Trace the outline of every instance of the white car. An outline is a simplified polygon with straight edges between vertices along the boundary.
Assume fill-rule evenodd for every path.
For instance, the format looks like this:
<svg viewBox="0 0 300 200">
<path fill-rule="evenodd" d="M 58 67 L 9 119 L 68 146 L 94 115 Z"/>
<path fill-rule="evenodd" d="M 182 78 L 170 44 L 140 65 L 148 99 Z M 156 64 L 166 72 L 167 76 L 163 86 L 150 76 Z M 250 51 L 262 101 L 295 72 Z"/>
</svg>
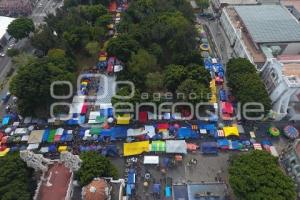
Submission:
<svg viewBox="0 0 300 200">
<path fill-rule="evenodd" d="M 0 57 L 4 57 L 5 55 L 5 53 L 0 53 Z"/>
<path fill-rule="evenodd" d="M 43 5 L 44 4 L 40 3 L 38 5 L 39 8 L 43 7 Z"/>
</svg>

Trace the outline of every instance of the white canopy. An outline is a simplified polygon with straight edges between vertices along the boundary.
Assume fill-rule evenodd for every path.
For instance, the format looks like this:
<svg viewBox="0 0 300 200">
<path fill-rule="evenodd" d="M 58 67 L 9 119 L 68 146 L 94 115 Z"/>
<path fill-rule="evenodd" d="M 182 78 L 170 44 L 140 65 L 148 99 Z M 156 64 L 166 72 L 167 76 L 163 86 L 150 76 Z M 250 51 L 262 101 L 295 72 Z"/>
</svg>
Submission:
<svg viewBox="0 0 300 200">
<path fill-rule="evenodd" d="M 151 138 L 154 136 L 155 136 L 155 127 L 150 125 L 145 125 L 144 128 L 145 126 L 145 131 L 146 131 L 148 136 Z"/>
<path fill-rule="evenodd" d="M 127 136 L 139 136 L 140 135 L 147 134 L 147 133 L 143 128 L 139 128 L 137 129 L 128 129 L 127 132 Z"/>
<path fill-rule="evenodd" d="M 33 150 L 38 149 L 39 145 L 40 144 L 29 144 L 27 148 L 27 150 Z"/>
<path fill-rule="evenodd" d="M 166 153 L 181 153 L 186 154 L 187 152 L 187 145 L 185 141 L 186 140 L 166 140 Z"/>
<path fill-rule="evenodd" d="M 147 164 L 159 164 L 159 156 L 144 156 L 144 162 L 142 163 Z"/>
<path fill-rule="evenodd" d="M 14 134 L 19 135 L 23 135 L 28 133 L 28 129 L 26 128 L 17 128 L 14 132 Z"/>
</svg>

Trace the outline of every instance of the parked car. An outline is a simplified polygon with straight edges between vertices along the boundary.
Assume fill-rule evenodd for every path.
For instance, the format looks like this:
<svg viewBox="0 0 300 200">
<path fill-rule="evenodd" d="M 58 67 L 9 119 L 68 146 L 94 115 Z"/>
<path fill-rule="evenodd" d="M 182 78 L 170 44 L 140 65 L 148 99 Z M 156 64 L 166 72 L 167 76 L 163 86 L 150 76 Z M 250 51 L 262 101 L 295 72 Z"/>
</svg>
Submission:
<svg viewBox="0 0 300 200">
<path fill-rule="evenodd" d="M 3 103 L 7 103 L 9 100 L 11 96 L 11 93 L 9 92 L 8 91 L 4 97 L 2 97 L 2 99 Z"/>
<path fill-rule="evenodd" d="M 5 55 L 5 53 L 0 53 L 0 57 L 4 57 Z"/>
</svg>

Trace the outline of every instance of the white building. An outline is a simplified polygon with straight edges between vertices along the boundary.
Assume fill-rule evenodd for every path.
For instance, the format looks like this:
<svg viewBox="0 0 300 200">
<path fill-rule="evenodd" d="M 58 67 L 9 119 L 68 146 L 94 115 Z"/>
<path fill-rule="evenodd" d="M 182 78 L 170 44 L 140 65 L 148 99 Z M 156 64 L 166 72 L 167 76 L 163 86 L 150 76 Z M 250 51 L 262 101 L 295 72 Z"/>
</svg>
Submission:
<svg viewBox="0 0 300 200">
<path fill-rule="evenodd" d="M 300 104 L 299 106 L 300 86 L 299 74 L 300 66 L 300 36 L 300 25 L 297 19 L 293 17 L 291 13 L 284 7 L 280 5 L 253 5 L 249 6 L 239 6 L 227 7 L 223 9 L 220 21 L 228 38 L 236 56 L 246 58 L 256 65 L 258 71 L 262 72 L 262 77 L 272 101 L 272 109 L 274 112 L 274 119 L 279 120 L 286 116 L 291 120 L 300 120 Z"/>
<path fill-rule="evenodd" d="M 16 19 L 14 18 L 7 17 L 1 16 L 0 17 L 0 44 L 1 48 L 6 45 L 11 36 L 7 33 L 7 29 L 10 23 Z"/>
</svg>

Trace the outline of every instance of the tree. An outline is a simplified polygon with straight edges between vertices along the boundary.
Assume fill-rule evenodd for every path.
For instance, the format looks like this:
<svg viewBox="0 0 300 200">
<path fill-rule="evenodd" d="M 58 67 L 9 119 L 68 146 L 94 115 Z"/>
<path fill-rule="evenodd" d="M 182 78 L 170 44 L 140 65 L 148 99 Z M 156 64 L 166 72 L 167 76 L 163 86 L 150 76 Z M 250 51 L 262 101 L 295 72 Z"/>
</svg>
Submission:
<svg viewBox="0 0 300 200">
<path fill-rule="evenodd" d="M 33 21 L 31 19 L 23 17 L 22 17 L 15 20 L 9 24 L 7 31 L 11 36 L 18 40 L 29 36 L 30 32 L 33 32 L 35 28 L 34 25 Z"/>
<path fill-rule="evenodd" d="M 240 155 L 231 159 L 229 170 L 229 181 L 232 188 L 234 192 L 238 199 L 243 200 L 272 200 L 276 199 L 285 200 L 296 200 L 296 195 L 295 186 L 292 179 L 284 174 L 277 163 L 277 159 L 267 152 L 263 151 L 252 151 L 252 152 L 245 154 Z"/>
<path fill-rule="evenodd" d="M 162 89 L 164 88 L 163 81 L 163 74 L 162 74 L 158 72 L 154 72 L 152 73 L 148 73 L 146 76 L 146 81 L 145 83 L 148 90 L 154 92 L 158 92 Z"/>
<path fill-rule="evenodd" d="M 12 48 L 13 49 L 9 49 L 7 50 L 7 54 L 9 57 L 13 57 L 16 56 L 20 53 L 18 49 Z"/>
<path fill-rule="evenodd" d="M 85 47 L 85 48 L 89 54 L 90 55 L 94 57 L 96 56 L 100 49 L 100 46 L 98 42 L 97 41 L 94 41 L 87 43 Z"/>
<path fill-rule="evenodd" d="M 105 14 L 97 18 L 96 22 L 95 23 L 96 26 L 101 26 L 99 27 L 110 25 L 108 24 L 112 24 L 113 20 L 112 15 L 108 13 L 109 14 Z"/>
<path fill-rule="evenodd" d="M 34 59 L 36 59 L 32 54 L 22 53 L 12 58 L 12 61 L 17 68 L 19 68 L 28 64 L 32 62 L 33 62 Z"/>
<path fill-rule="evenodd" d="M 99 16 L 101 16 L 107 14 L 107 10 L 103 5 L 99 4 L 100 5 L 85 5 L 79 6 L 79 11 L 81 16 L 86 20 L 92 23 L 93 24 Z"/>
<path fill-rule="evenodd" d="M 110 177 L 117 178 L 118 176 L 118 172 L 114 165 L 110 162 L 110 160 L 102 156 L 97 152 L 85 152 L 81 154 L 80 153 L 80 157 L 83 162 L 79 170 L 76 174 L 77 177 L 81 186 L 84 186 L 90 183 L 93 179 L 93 178 L 102 177 Z"/>
<path fill-rule="evenodd" d="M 58 47 L 63 48 L 63 42 L 59 39 L 57 35 L 54 34 L 57 32 L 55 32 L 48 27 L 50 26 L 44 25 L 38 29 L 35 30 L 33 37 L 31 37 L 31 44 L 36 48 L 44 52 L 45 56 L 46 55 L 49 49 Z"/>
<path fill-rule="evenodd" d="M 178 65 L 170 65 L 168 66 L 167 66 L 164 72 L 164 83 L 167 89 L 172 92 L 175 92 L 178 86 L 186 77 L 186 72 L 184 68 L 184 66 Z"/>
<path fill-rule="evenodd" d="M 265 114 L 271 109 L 271 101 L 264 85 L 261 79 L 257 73 L 254 65 L 244 58 L 235 58 L 237 59 L 232 59 L 228 62 L 226 76 L 227 74 L 228 85 L 232 90 L 233 95 L 235 96 L 240 103 L 244 104 L 250 102 L 261 103 L 264 107 Z M 261 113 L 257 113 L 259 117 Z"/>
<path fill-rule="evenodd" d="M 202 12 L 205 8 L 206 10 L 209 6 L 209 0 L 196 0 L 197 5 L 198 5 Z"/>
<path fill-rule="evenodd" d="M 123 34 L 119 36 L 110 40 L 109 40 L 108 44 L 107 49 L 108 54 L 113 56 L 117 56 L 117 58 L 126 63 L 129 59 L 132 53 L 133 53 L 137 52 L 140 46 L 138 42 L 130 37 L 128 34 Z"/>
<path fill-rule="evenodd" d="M 21 160 L 18 153 L 10 154 L 0 158 L 0 184 L 1 200 L 29 200 L 33 199 L 34 192 L 36 188 L 36 183 L 33 179 L 34 173 L 33 169 L 27 167 L 25 163 Z"/>
<path fill-rule="evenodd" d="M 18 109 L 21 114 L 26 115 L 34 115 L 43 117 L 47 117 L 50 110 L 49 107 L 52 102 L 57 100 L 51 98 L 50 91 L 50 86 L 52 82 L 57 81 L 69 81 L 73 83 L 75 79 L 74 72 L 74 64 L 68 58 L 52 57 L 50 53 L 50 57 L 46 57 L 38 59 L 31 60 L 25 65 L 19 68 L 17 73 L 12 79 L 9 86 L 11 93 L 18 97 Z M 60 87 L 58 93 L 61 94 L 64 87 Z"/>
<path fill-rule="evenodd" d="M 62 59 L 64 59 L 66 55 L 64 50 L 60 49 L 50 49 L 48 52 L 48 57 L 56 60 L 57 58 L 57 60 Z"/>
<path fill-rule="evenodd" d="M 155 56 L 154 56 L 150 54 L 145 50 L 144 49 L 140 49 L 136 54 L 132 54 L 131 58 L 128 64 L 128 68 L 127 68 L 129 75 L 128 79 L 129 79 L 135 83 L 137 88 L 139 88 L 144 89 L 145 81 L 143 80 L 146 75 L 150 72 L 155 71 L 157 68 L 157 62 Z"/>
<path fill-rule="evenodd" d="M 190 79 L 186 79 L 181 83 L 180 84 L 177 89 L 177 94 L 182 93 L 184 94 L 184 97 L 181 99 L 179 100 L 183 100 L 187 102 L 197 103 L 202 102 L 208 102 L 208 95 L 210 91 L 208 87 L 203 84 L 199 83 L 195 80 Z"/>
</svg>

